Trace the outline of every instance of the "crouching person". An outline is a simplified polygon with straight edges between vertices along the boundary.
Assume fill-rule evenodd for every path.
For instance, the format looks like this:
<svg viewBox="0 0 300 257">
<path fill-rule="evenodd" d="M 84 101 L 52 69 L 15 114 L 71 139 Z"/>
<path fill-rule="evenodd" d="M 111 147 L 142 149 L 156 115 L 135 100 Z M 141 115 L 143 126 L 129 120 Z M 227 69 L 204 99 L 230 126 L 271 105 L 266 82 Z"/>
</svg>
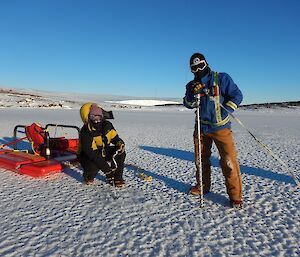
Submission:
<svg viewBox="0 0 300 257">
<path fill-rule="evenodd" d="M 86 184 L 92 184 L 99 170 L 101 170 L 106 176 L 106 182 L 113 186 L 120 187 L 125 186 L 125 182 L 123 179 L 123 175 L 124 163 L 126 154 L 124 141 L 119 137 L 111 122 L 107 121 L 104 116 L 103 109 L 96 104 L 91 104 L 88 115 L 87 121 L 81 129 L 80 134 L 80 144 L 79 157 L 83 171 L 83 177 Z"/>
</svg>

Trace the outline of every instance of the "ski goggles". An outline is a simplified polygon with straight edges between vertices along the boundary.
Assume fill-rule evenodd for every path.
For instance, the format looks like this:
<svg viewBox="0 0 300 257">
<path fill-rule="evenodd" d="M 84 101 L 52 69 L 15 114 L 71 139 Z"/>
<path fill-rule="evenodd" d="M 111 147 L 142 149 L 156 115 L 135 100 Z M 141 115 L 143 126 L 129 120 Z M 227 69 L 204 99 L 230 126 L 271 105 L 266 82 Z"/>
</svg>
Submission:
<svg viewBox="0 0 300 257">
<path fill-rule="evenodd" d="M 201 71 L 205 69 L 207 66 L 207 64 L 205 60 L 200 60 L 199 58 L 195 58 L 193 61 L 193 62 L 190 66 L 191 71 L 194 73 L 198 72 L 196 71 Z"/>
<path fill-rule="evenodd" d="M 102 121 L 103 120 L 103 116 L 99 115 L 95 115 L 89 114 L 89 119 L 94 123 L 98 123 Z"/>
</svg>

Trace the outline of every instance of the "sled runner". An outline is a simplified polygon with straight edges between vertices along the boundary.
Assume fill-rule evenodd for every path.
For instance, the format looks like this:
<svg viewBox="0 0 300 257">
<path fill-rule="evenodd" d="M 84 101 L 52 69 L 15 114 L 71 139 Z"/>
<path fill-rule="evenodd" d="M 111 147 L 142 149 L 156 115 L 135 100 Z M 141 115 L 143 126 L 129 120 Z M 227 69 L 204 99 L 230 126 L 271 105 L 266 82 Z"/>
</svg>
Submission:
<svg viewBox="0 0 300 257">
<path fill-rule="evenodd" d="M 27 175 L 34 177 L 38 177 L 53 173 L 60 172 L 64 169 L 62 161 L 73 161 L 77 159 L 76 153 L 78 149 L 79 139 L 79 133 L 80 129 L 76 126 L 67 125 L 47 124 L 45 128 L 36 123 L 34 123 L 28 126 L 22 125 L 15 126 L 14 131 L 14 140 L 13 141 L 2 146 L 2 148 L 9 145 L 13 145 L 13 149 L 6 149 L 0 150 L 0 167 L 17 172 L 17 173 Z M 77 138 L 56 137 L 50 137 L 49 132 L 49 127 L 74 129 L 77 130 L 78 136 Z M 21 150 L 17 148 L 17 143 L 25 140 L 29 141 L 31 145 L 31 149 Z M 17 140 L 17 133 L 25 133 L 27 136 Z"/>
</svg>

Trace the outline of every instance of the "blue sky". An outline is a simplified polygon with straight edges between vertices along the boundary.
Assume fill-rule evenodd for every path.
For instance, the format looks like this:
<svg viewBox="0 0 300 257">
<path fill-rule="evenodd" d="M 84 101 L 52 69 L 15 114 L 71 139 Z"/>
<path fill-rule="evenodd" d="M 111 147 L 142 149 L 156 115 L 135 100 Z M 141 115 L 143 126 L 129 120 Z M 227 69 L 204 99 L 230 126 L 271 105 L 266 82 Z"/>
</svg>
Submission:
<svg viewBox="0 0 300 257">
<path fill-rule="evenodd" d="M 0 87 L 40 89 L 54 91 L 135 96 L 182 98 L 185 92 L 185 84 L 194 77 L 188 67 L 189 57 L 196 51 L 204 54 L 212 70 L 228 73 L 244 93 L 244 104 L 251 103 L 300 100 L 300 66 L 299 62 L 300 52 L 300 0 L 238 0 L 232 1 L 172 0 L 112 0 L 108 1 L 82 0 L 0 0 Z"/>
</svg>

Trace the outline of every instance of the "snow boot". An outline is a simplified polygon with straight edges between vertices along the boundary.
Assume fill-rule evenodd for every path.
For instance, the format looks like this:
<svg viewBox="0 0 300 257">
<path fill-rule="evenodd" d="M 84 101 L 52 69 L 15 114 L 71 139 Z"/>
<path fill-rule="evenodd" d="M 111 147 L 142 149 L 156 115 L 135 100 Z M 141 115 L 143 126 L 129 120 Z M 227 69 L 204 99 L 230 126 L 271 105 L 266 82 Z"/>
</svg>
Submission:
<svg viewBox="0 0 300 257">
<path fill-rule="evenodd" d="M 243 207 L 243 201 L 241 200 L 234 200 L 230 199 L 230 206 L 235 209 L 242 209 Z"/>
<path fill-rule="evenodd" d="M 121 187 L 125 186 L 125 181 L 122 179 L 118 179 L 114 181 L 115 187 L 117 187 L 121 188 Z"/>
<path fill-rule="evenodd" d="M 195 184 L 197 185 L 192 186 L 189 192 L 191 193 L 189 194 L 196 195 L 194 196 L 200 195 L 200 191 L 199 184 Z M 203 190 L 203 194 L 205 194 L 209 193 L 209 190 Z"/>
<path fill-rule="evenodd" d="M 95 183 L 94 179 L 85 179 L 84 182 L 86 185 L 91 185 Z"/>
<path fill-rule="evenodd" d="M 110 184 L 108 185 L 114 186 L 120 188 L 124 186 L 125 185 L 125 181 L 123 179 L 119 179 L 109 178 L 107 176 L 106 180 L 107 184 Z"/>
</svg>

